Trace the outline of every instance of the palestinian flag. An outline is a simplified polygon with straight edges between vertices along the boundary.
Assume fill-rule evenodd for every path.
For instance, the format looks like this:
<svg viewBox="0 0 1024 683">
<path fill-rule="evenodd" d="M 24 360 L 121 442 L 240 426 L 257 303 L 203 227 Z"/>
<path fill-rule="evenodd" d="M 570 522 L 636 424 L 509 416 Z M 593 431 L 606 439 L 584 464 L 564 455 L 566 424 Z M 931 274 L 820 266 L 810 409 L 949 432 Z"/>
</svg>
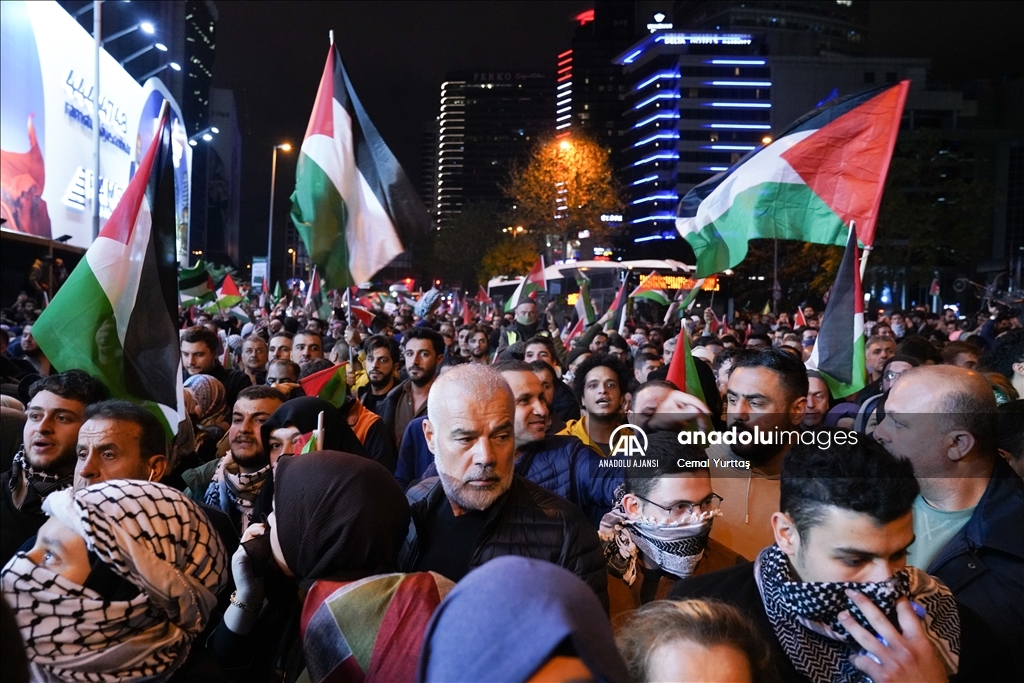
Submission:
<svg viewBox="0 0 1024 683">
<path fill-rule="evenodd" d="M 170 433 L 176 433 L 179 420 L 185 418 L 177 320 L 178 298 L 178 270 L 175 258 L 175 194 L 170 127 L 166 126 L 168 104 L 162 106 L 157 132 L 132 180 L 93 244 L 58 293 L 33 326 L 32 334 L 56 370 L 80 369 L 102 381 L 114 397 L 133 401 L 146 406 L 158 416 Z"/>
<path fill-rule="evenodd" d="M 346 376 L 347 362 L 345 362 L 300 379 L 299 384 L 307 396 L 314 396 L 325 400 L 339 408 L 344 402 L 347 394 Z"/>
<path fill-rule="evenodd" d="M 183 308 L 199 305 L 214 301 L 216 296 L 214 282 L 208 271 L 207 265 L 200 259 L 192 269 L 181 269 L 178 275 L 178 288 L 181 304 Z"/>
<path fill-rule="evenodd" d="M 833 286 L 831 295 L 821 319 L 818 338 L 807 364 L 808 369 L 818 369 L 835 399 L 842 398 L 860 391 L 866 384 L 865 350 L 863 296 L 860 275 L 856 233 L 851 229 L 848 243 Z"/>
<path fill-rule="evenodd" d="M 706 400 L 700 383 L 685 323 L 681 324 L 675 352 L 672 357 L 666 379 L 674 384 L 682 391 L 698 398 L 706 404 Z M 701 290 L 704 280 L 700 279 L 679 304 L 679 309 L 683 311 L 689 310 Z"/>
<path fill-rule="evenodd" d="M 291 215 L 308 253 L 330 286 L 336 288 L 368 281 L 404 250 L 416 236 L 426 233 L 429 226 L 428 213 L 416 190 L 372 123 L 355 93 L 338 51 L 331 45 L 298 161 Z"/>
<path fill-rule="evenodd" d="M 626 288 L 628 280 L 628 276 L 623 282 L 609 307 L 608 311 L 611 315 L 605 323 L 605 329 L 618 331 L 622 327 L 622 323 L 624 318 L 627 300 L 626 293 Z"/>
<path fill-rule="evenodd" d="M 275 287 L 271 296 L 271 301 L 275 306 L 282 300 L 283 296 L 282 288 L 280 281 L 276 281 Z"/>
<path fill-rule="evenodd" d="M 807 321 L 803 313 L 803 309 L 798 307 L 798 308 L 794 316 L 794 329 L 798 329 L 802 327 L 807 327 Z"/>
<path fill-rule="evenodd" d="M 467 326 L 473 324 L 473 311 L 470 305 L 468 295 L 464 295 L 461 300 L 463 319 L 463 324 Z"/>
<path fill-rule="evenodd" d="M 696 275 L 702 277 L 730 269 L 745 259 L 749 239 L 777 238 L 840 246 L 846 243 L 848 226 L 854 224 L 861 243 L 871 246 L 886 176 L 910 82 L 904 81 L 832 102 L 797 121 L 769 145 L 749 154 L 734 167 L 693 188 L 679 203 L 676 227 L 693 249 L 697 260 Z"/>
<path fill-rule="evenodd" d="M 356 319 L 364 325 L 368 330 L 372 328 L 372 324 L 376 315 L 370 310 L 353 304 L 351 310 L 352 317 Z"/>
<path fill-rule="evenodd" d="M 221 286 L 217 291 L 216 296 L 216 307 L 222 310 L 229 310 L 235 308 L 244 298 L 230 274 L 227 274 Z"/>
<path fill-rule="evenodd" d="M 323 298 L 321 290 L 320 278 L 318 277 L 316 265 L 314 265 L 312 270 L 310 282 L 306 292 L 305 306 L 308 310 L 311 306 L 314 311 L 318 311 L 323 304 Z"/>
<path fill-rule="evenodd" d="M 590 292 L 590 281 L 584 274 L 578 273 L 577 281 L 580 291 L 575 306 L 578 318 L 582 322 L 584 327 L 591 325 L 597 320 L 597 315 L 595 310 Z"/>
<path fill-rule="evenodd" d="M 637 298 L 641 298 L 649 300 L 664 306 L 668 306 L 671 301 L 663 289 L 655 287 L 653 283 L 657 281 L 655 277 L 658 274 L 653 270 L 629 296 L 630 299 Z"/>
<path fill-rule="evenodd" d="M 493 303 L 487 292 L 480 284 L 478 292 L 475 298 L 476 303 L 481 304 L 488 304 Z"/>
<path fill-rule="evenodd" d="M 535 300 L 537 292 L 546 291 L 547 287 L 543 257 L 540 257 L 538 261 L 527 275 L 520 283 L 516 289 L 506 302 L 504 308 L 504 312 L 512 312 L 521 303 L 527 299 Z"/>
</svg>

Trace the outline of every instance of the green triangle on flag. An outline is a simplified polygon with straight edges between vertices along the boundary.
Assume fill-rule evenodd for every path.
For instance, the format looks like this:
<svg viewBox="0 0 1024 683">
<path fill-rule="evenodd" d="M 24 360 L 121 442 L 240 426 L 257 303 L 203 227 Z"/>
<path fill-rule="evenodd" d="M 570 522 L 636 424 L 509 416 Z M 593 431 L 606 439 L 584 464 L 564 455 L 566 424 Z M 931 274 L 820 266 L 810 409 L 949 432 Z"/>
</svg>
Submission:
<svg viewBox="0 0 1024 683">
<path fill-rule="evenodd" d="M 347 396 L 346 370 L 349 363 L 345 362 L 321 371 L 299 380 L 299 384 L 307 396 L 315 396 L 327 401 L 336 407 L 341 407 Z"/>
<path fill-rule="evenodd" d="M 649 275 L 645 277 L 637 287 L 630 293 L 629 298 L 643 298 L 654 302 L 667 307 L 671 301 L 664 290 L 655 286 L 658 280 L 656 277 L 658 275 L 656 271 L 652 271 Z"/>
</svg>

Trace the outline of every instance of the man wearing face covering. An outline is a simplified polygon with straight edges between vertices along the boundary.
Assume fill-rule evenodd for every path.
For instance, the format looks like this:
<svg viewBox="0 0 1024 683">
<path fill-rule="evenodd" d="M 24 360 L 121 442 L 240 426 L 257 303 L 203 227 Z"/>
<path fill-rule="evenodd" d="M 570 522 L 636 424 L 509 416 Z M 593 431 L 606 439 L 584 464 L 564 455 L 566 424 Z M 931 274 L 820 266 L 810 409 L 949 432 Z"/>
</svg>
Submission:
<svg viewBox="0 0 1024 683">
<path fill-rule="evenodd" d="M 499 358 L 502 352 L 509 346 L 526 341 L 536 336 L 550 337 L 557 347 L 561 346 L 561 338 L 556 334 L 552 335 L 551 330 L 547 329 L 539 317 L 537 304 L 533 299 L 525 298 L 518 302 L 514 311 L 514 322 L 498 334 L 497 354 Z"/>
<path fill-rule="evenodd" d="M 772 650 L 782 680 L 818 683 L 882 683 L 900 681 L 934 681 L 1015 680 L 1012 663 L 980 616 L 958 604 L 946 586 L 917 568 L 907 566 L 907 550 L 914 540 L 912 504 L 919 491 L 910 462 L 891 455 L 872 441 L 861 439 L 857 444 L 834 445 L 828 450 L 798 444 L 788 452 L 782 463 L 780 509 L 770 517 L 775 543 L 760 551 L 755 562 L 677 582 L 669 598 L 717 598 L 736 606 L 751 618 Z"/>
<path fill-rule="evenodd" d="M 618 503 L 602 520 L 599 534 L 604 543 L 609 579 L 609 594 L 612 617 L 653 601 L 664 599 L 678 580 L 733 566 L 745 562 L 742 557 L 710 538 L 713 522 L 720 513 L 721 497 L 714 493 L 708 468 L 681 465 L 680 461 L 704 461 L 707 457 L 699 447 L 678 445 L 675 433 L 657 432 L 650 435 L 646 456 L 656 461 L 658 466 L 636 469 L 628 467 Z"/>
</svg>

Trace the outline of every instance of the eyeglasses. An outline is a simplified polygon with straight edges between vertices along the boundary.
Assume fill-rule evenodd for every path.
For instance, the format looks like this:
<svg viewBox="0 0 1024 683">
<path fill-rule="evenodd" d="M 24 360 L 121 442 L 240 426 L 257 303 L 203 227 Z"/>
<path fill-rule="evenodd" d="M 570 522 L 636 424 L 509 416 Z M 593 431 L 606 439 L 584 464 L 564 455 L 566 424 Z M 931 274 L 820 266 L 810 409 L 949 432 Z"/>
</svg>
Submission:
<svg viewBox="0 0 1024 683">
<path fill-rule="evenodd" d="M 670 507 L 664 506 L 634 493 L 633 495 L 639 499 L 656 507 L 668 513 L 673 516 L 680 516 L 692 513 L 696 508 L 702 513 L 718 510 L 724 499 L 717 494 L 713 493 L 699 502 L 682 501 Z"/>
</svg>

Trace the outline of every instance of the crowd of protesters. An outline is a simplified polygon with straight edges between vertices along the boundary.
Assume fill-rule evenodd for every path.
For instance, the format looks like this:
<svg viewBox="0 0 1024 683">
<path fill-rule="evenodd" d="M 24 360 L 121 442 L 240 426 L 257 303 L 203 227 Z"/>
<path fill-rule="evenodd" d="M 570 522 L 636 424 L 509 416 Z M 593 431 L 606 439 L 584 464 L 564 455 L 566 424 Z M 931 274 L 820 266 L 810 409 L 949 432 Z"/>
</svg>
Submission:
<svg viewBox="0 0 1024 683">
<path fill-rule="evenodd" d="M 828 377 L 805 366 L 819 337 L 820 311 L 807 304 L 795 315 L 651 315 L 644 305 L 614 331 L 607 315 L 572 339 L 556 322 L 555 307 L 523 298 L 511 313 L 456 314 L 432 291 L 417 306 L 391 303 L 352 325 L 340 308 L 327 321 L 286 302 L 243 323 L 230 315 L 182 311 L 180 342 L 187 416 L 172 439 L 147 408 L 110 397 L 107 387 L 80 370 L 53 367 L 31 335 L 36 303 L 27 295 L 5 314 L 0 353 L 3 402 L 0 464 L 4 681 L 604 681 L 874 681 L 1011 681 L 1024 677 L 1024 382 L 1024 330 L 1012 312 L 989 311 L 969 320 L 922 309 L 882 312 L 865 324 L 867 386 L 852 396 L 834 397 Z M 689 342 L 704 400 L 667 380 L 673 355 L 682 353 L 680 323 Z M 307 395 L 302 380 L 344 363 L 346 393 L 341 401 Z M 643 458 L 623 463 L 621 437 L 643 445 Z M 765 443 L 757 434 L 797 433 Z M 746 438 L 707 438 L 730 430 Z"/>
</svg>

